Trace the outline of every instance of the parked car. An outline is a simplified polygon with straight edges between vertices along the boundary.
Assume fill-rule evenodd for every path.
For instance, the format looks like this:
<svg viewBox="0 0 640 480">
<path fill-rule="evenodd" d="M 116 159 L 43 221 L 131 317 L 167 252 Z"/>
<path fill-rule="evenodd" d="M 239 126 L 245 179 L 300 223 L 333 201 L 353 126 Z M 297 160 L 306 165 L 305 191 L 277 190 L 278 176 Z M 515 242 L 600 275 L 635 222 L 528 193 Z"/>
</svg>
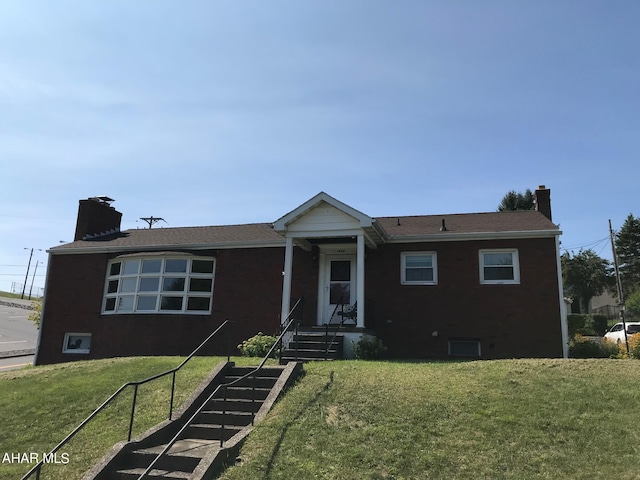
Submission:
<svg viewBox="0 0 640 480">
<path fill-rule="evenodd" d="M 610 329 L 605 333 L 604 338 L 619 343 L 623 342 L 625 338 L 624 331 L 624 326 L 621 322 L 616 324 Z M 640 322 L 626 322 L 627 333 L 627 337 L 634 334 L 640 333 Z"/>
</svg>

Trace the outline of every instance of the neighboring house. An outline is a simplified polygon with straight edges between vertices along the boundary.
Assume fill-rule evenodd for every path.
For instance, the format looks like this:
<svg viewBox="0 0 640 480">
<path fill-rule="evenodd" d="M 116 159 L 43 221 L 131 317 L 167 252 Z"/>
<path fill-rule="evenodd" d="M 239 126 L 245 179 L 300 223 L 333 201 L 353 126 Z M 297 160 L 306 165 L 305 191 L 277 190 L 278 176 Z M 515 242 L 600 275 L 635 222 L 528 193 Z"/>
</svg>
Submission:
<svg viewBox="0 0 640 480">
<path fill-rule="evenodd" d="M 611 319 L 615 318 L 619 318 L 621 309 L 616 294 L 606 290 L 602 294 L 592 298 L 589 303 L 589 313 L 604 315 Z"/>
<path fill-rule="evenodd" d="M 185 355 L 227 318 L 234 322 L 229 332 L 233 354 L 237 344 L 259 332 L 277 333 L 291 305 L 300 297 L 304 297 L 302 324 L 307 329 L 338 321 L 336 315 L 330 318 L 339 300 L 358 308 L 346 341 L 368 335 L 381 339 L 393 358 L 442 358 L 464 356 L 483 358 L 537 357 L 567 357 L 566 324 L 559 259 L 559 228 L 551 222 L 550 191 L 542 186 L 536 192 L 536 211 L 497 212 L 373 218 L 322 192 L 272 223 L 221 226 L 120 230 L 121 214 L 110 205 L 111 199 L 100 197 L 80 201 L 75 242 L 51 248 L 37 363 L 42 364 L 93 358 L 141 355 Z M 220 339 L 207 352 L 219 354 L 229 350 Z"/>
</svg>

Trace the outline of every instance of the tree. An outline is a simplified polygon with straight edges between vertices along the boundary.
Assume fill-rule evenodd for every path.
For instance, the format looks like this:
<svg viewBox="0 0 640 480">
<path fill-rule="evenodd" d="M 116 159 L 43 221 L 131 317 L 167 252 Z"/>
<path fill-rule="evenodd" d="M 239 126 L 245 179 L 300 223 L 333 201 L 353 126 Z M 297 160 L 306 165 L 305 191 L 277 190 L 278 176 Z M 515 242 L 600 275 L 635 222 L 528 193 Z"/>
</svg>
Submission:
<svg viewBox="0 0 640 480">
<path fill-rule="evenodd" d="M 640 316 L 640 288 L 631 293 L 627 296 L 625 296 L 625 303 L 627 311 L 633 316 L 637 317 Z"/>
<path fill-rule="evenodd" d="M 41 299 L 36 301 L 32 301 L 31 305 L 32 307 L 32 312 L 29 314 L 28 319 L 34 322 L 39 330 L 41 321 L 42 307 L 42 303 Z"/>
<path fill-rule="evenodd" d="M 592 298 L 603 293 L 608 288 L 613 287 L 613 278 L 610 261 L 599 257 L 594 251 L 590 250 L 581 251 L 573 256 L 568 252 L 562 255 L 561 260 L 563 279 L 564 286 L 568 297 L 574 301 L 578 301 L 582 311 L 588 312 L 589 303 Z"/>
<path fill-rule="evenodd" d="M 640 288 L 640 217 L 634 218 L 632 214 L 629 214 L 620 230 L 616 235 L 615 243 L 619 266 L 623 287 L 625 292 L 630 292 L 636 289 Z"/>
<path fill-rule="evenodd" d="M 511 190 L 504 196 L 498 208 L 498 211 L 534 210 L 534 196 L 530 189 L 526 189 L 525 194 Z"/>
</svg>

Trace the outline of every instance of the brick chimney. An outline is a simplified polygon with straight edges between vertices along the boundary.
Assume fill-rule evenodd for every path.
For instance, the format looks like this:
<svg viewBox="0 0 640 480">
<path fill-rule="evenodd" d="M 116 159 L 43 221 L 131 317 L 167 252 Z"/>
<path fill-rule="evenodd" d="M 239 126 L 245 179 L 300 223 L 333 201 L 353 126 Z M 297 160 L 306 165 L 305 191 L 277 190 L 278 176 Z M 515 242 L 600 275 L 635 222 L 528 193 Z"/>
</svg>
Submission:
<svg viewBox="0 0 640 480">
<path fill-rule="evenodd" d="M 79 206 L 74 241 L 94 238 L 111 234 L 118 232 L 120 229 L 122 214 L 109 204 L 115 200 L 105 196 L 99 196 L 79 201 Z"/>
<path fill-rule="evenodd" d="M 544 215 L 550 220 L 552 220 L 551 206 L 550 197 L 550 189 L 546 188 L 545 185 L 540 185 L 535 191 L 534 196 L 535 210 L 538 211 Z"/>
</svg>

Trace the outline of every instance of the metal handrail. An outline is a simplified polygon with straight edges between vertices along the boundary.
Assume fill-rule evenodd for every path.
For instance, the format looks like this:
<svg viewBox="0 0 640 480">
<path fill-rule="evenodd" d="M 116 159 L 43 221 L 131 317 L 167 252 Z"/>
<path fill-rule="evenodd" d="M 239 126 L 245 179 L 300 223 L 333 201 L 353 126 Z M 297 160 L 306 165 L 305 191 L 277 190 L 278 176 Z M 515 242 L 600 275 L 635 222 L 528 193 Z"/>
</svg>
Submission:
<svg viewBox="0 0 640 480">
<path fill-rule="evenodd" d="M 141 475 L 136 480 L 141 480 L 150 473 L 152 469 L 156 464 L 171 448 L 179 439 L 182 434 L 202 411 L 210 400 L 224 387 L 222 424 L 221 433 L 220 448 L 222 448 L 224 443 L 224 418 L 226 411 L 226 395 L 227 387 L 232 386 L 245 379 L 253 375 L 261 369 L 277 347 L 292 324 L 298 321 L 291 316 L 297 307 L 302 302 L 302 297 L 300 297 L 285 319 L 286 325 L 279 336 L 263 359 L 258 367 L 244 375 L 230 382 L 218 385 L 214 390 L 198 408 L 163 449 L 155 458 Z M 255 418 L 255 413 L 252 408 L 252 426 Z M 255 403 L 255 394 L 251 399 Z M 255 380 L 253 386 L 255 390 Z"/>
<path fill-rule="evenodd" d="M 226 320 L 213 332 L 188 356 L 176 367 L 174 368 L 139 381 L 128 382 L 124 384 L 96 409 L 60 442 L 56 445 L 46 457 L 48 458 L 57 452 L 63 446 L 67 443 L 88 423 L 99 413 L 105 408 L 124 390 L 128 387 L 134 386 L 134 392 L 128 434 L 128 441 L 130 441 L 133 427 L 137 394 L 138 386 L 152 381 L 170 374 L 173 374 L 169 416 L 169 420 L 172 420 L 172 414 L 174 398 L 176 373 L 212 338 L 224 327 L 230 322 Z M 40 473 L 45 460 L 43 459 L 31 468 L 20 480 L 25 480 L 31 477 L 35 471 L 37 474 L 36 479 L 40 479 Z"/>
<path fill-rule="evenodd" d="M 344 310 L 344 302 L 341 296 L 339 302 L 336 306 L 327 324 L 325 324 L 325 360 L 328 360 L 328 354 L 329 350 L 341 328 L 344 326 L 345 319 Z M 337 326 L 332 337 L 330 341 L 328 341 L 328 337 L 330 322 L 334 315 L 336 314 L 338 307 L 341 307 L 341 311 L 340 316 L 341 316 L 341 320 L 339 324 L 333 324 Z M 353 305 L 357 305 L 357 303 Z"/>
</svg>

